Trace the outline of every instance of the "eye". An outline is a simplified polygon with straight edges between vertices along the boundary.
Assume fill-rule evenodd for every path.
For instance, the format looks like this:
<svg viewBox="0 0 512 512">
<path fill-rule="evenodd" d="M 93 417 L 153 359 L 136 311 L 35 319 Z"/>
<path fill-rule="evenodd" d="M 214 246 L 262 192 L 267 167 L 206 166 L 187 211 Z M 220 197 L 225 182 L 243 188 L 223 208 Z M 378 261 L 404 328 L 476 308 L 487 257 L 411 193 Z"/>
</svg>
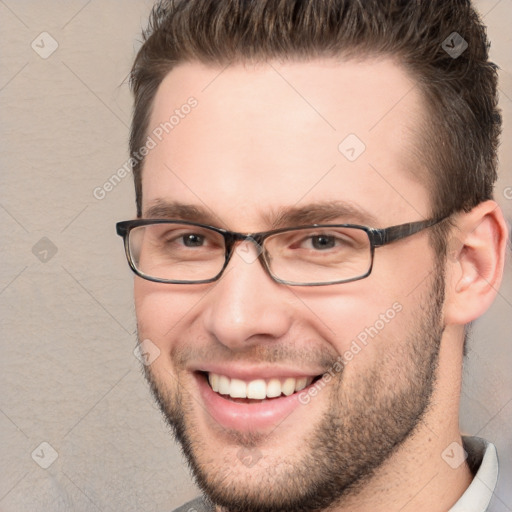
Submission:
<svg viewBox="0 0 512 512">
<path fill-rule="evenodd" d="M 335 247 L 337 242 L 336 238 L 333 236 L 320 234 L 320 235 L 311 236 L 309 240 L 312 247 L 317 250 L 322 250 L 331 249 Z"/>
<path fill-rule="evenodd" d="M 309 251 L 312 255 L 315 253 L 333 253 L 355 248 L 361 243 L 355 238 L 358 233 L 354 230 L 353 232 L 347 229 L 328 229 L 323 232 L 317 229 L 311 230 L 305 230 L 293 231 L 279 235 L 279 242 L 281 246 L 287 250 L 296 250 Z"/>
<path fill-rule="evenodd" d="M 335 249 L 340 249 L 347 246 L 348 242 L 341 234 L 315 233 L 302 238 L 298 243 L 297 248 L 306 249 L 319 252 L 328 251 Z"/>
<path fill-rule="evenodd" d="M 181 236 L 182 241 L 184 246 L 189 247 L 199 247 L 203 246 L 205 241 L 205 237 L 202 235 L 197 234 L 193 233 L 189 233 Z"/>
</svg>

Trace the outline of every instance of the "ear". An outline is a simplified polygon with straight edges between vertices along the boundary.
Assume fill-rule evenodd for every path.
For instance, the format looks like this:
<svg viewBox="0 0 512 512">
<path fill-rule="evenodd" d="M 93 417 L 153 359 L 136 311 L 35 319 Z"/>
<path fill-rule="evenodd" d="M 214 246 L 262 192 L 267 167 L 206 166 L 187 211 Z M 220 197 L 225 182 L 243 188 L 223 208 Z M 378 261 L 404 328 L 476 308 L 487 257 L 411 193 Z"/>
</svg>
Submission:
<svg viewBox="0 0 512 512">
<path fill-rule="evenodd" d="M 508 235 L 508 229 L 500 207 L 493 201 L 486 201 L 473 208 L 470 212 L 459 214 L 455 220 L 456 225 L 451 234 L 451 238 L 448 244 L 448 253 L 446 263 L 446 286 L 445 319 L 446 324 L 467 324 L 480 316 L 489 308 L 496 296 L 502 280 Z"/>
</svg>

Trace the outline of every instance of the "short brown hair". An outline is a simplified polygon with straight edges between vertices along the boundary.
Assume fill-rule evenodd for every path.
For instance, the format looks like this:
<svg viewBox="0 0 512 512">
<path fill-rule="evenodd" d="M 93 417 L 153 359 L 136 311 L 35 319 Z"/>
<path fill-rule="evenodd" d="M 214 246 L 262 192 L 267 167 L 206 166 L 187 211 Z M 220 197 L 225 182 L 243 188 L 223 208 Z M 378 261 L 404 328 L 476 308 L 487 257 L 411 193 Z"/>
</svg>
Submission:
<svg viewBox="0 0 512 512">
<path fill-rule="evenodd" d="M 431 194 L 432 213 L 438 217 L 457 211 L 468 211 L 479 203 L 491 197 L 496 177 L 498 139 L 501 128 L 501 117 L 497 108 L 497 69 L 488 59 L 488 43 L 485 29 L 469 0 L 161 0 L 153 8 L 148 29 L 144 33 L 144 42 L 133 65 L 131 83 L 135 101 L 130 143 L 131 157 L 145 144 L 153 102 L 158 86 L 177 63 L 188 61 L 222 65 L 245 61 L 263 61 L 273 59 L 309 59 L 317 57 L 340 57 L 390 56 L 399 62 L 417 82 L 425 98 L 429 117 L 422 127 L 422 141 L 419 155 L 429 170 L 428 177 L 422 177 Z M 137 213 L 141 217 L 142 190 L 141 183 L 143 160 L 133 159 L 133 169 L 136 191 Z M 453 44 L 453 32 L 469 44 L 460 56 L 447 51 Z"/>
</svg>

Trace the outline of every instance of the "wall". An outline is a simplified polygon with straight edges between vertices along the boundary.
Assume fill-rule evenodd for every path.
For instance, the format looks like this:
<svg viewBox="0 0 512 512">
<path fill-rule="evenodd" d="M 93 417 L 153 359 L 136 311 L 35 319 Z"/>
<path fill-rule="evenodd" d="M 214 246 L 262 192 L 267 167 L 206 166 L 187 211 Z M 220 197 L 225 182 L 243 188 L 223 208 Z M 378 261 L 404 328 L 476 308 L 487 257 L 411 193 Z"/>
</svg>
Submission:
<svg viewBox="0 0 512 512">
<path fill-rule="evenodd" d="M 0 277 L 2 352 L 0 363 L 0 443 L 1 449 L 0 508 L 3 512 L 66 511 L 167 511 L 197 495 L 178 450 L 152 401 L 133 352 L 136 343 L 132 291 L 132 276 L 125 262 L 120 239 L 115 234 L 114 223 L 134 216 L 134 193 L 130 174 L 104 194 L 98 190 L 126 163 L 131 100 L 125 80 L 137 47 L 136 41 L 148 13 L 151 1 L 91 0 L 1 0 L 0 5 L 0 27 L 4 42 L 0 48 L 0 141 L 0 222 L 2 235 Z M 463 431 L 496 441 L 505 477 L 512 478 L 512 387 L 510 337 L 512 322 L 512 273 L 509 259 L 506 280 L 491 311 L 475 323 L 466 369 L 461 412 Z M 501 103 L 506 120 L 501 151 L 501 178 L 495 193 L 508 218 L 512 219 L 512 125 L 512 59 L 511 44 L 512 0 L 481 0 L 476 3 L 490 29 L 493 59 L 501 65 Z M 512 510 L 512 491 L 502 490 L 499 497 L 505 510 Z"/>
</svg>

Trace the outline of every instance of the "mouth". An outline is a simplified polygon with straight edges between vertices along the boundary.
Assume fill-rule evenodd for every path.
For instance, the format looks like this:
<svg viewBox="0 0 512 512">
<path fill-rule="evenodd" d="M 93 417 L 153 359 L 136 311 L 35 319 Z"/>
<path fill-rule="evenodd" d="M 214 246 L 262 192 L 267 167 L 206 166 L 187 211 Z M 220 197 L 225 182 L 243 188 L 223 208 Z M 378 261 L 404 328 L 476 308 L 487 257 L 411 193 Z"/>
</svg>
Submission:
<svg viewBox="0 0 512 512">
<path fill-rule="evenodd" d="M 218 371 L 195 371 L 194 374 L 203 408 L 203 416 L 209 427 L 217 430 L 219 426 L 228 431 L 247 432 L 271 433 L 279 426 L 283 428 L 290 422 L 298 421 L 305 424 L 307 419 L 311 414 L 311 410 L 304 406 L 301 396 L 309 390 L 322 375 L 299 375 L 295 376 L 287 375 L 272 375 L 268 369 L 260 375 L 256 372 L 251 372 L 250 379 L 244 380 L 241 376 L 241 372 L 235 376 L 230 377 Z"/>
<path fill-rule="evenodd" d="M 301 377 L 275 377 L 267 379 L 260 378 L 247 381 L 211 372 L 202 372 L 212 390 L 226 399 L 239 403 L 261 403 L 273 399 L 277 399 L 283 397 L 288 397 L 305 389 L 322 376 Z"/>
</svg>

